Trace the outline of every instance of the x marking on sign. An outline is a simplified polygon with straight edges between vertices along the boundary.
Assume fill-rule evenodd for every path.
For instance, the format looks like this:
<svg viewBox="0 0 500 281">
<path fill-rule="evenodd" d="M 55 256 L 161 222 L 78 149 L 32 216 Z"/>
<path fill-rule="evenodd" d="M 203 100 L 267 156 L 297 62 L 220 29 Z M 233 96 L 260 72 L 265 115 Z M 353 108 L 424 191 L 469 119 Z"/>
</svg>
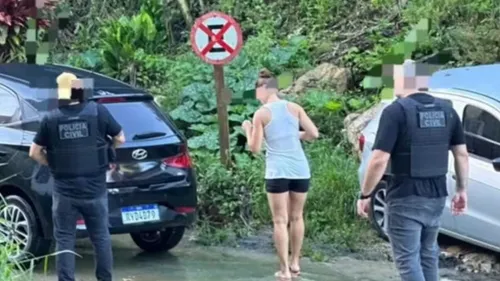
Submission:
<svg viewBox="0 0 500 281">
<path fill-rule="evenodd" d="M 214 34 L 211 29 L 210 29 L 206 26 L 202 24 L 198 27 L 207 34 L 211 39 L 207 46 L 202 50 L 201 51 L 201 55 L 205 55 L 213 48 L 215 44 L 218 44 L 228 52 L 233 54 L 234 50 L 234 49 L 225 42 L 224 43 L 223 36 L 225 32 L 233 25 L 229 22 L 228 22 L 216 33 L 218 34 Z"/>
</svg>

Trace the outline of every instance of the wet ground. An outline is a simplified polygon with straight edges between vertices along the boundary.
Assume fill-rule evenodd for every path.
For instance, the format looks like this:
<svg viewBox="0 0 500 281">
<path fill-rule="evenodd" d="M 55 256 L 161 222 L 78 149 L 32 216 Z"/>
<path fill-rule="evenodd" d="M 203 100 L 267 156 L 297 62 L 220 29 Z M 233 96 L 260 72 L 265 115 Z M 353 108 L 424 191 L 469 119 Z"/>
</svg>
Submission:
<svg viewBox="0 0 500 281">
<path fill-rule="evenodd" d="M 275 280 L 272 274 L 276 271 L 277 261 L 275 257 L 267 248 L 262 251 L 252 250 L 245 247 L 236 248 L 220 247 L 201 247 L 189 241 L 189 237 L 179 246 L 170 253 L 152 255 L 143 253 L 138 249 L 127 235 L 113 237 L 115 264 L 114 270 L 115 280 L 120 281 L 227 281 L 231 280 L 246 281 Z M 302 265 L 302 276 L 300 280 L 309 281 L 381 281 L 400 280 L 391 262 L 381 261 L 358 260 L 351 257 L 337 257 L 326 263 L 312 262 L 305 259 Z M 77 258 L 77 281 L 94 281 L 94 265 L 91 245 L 86 239 L 78 242 L 77 252 L 84 258 Z M 448 280 L 459 281 L 487 281 L 495 279 L 477 275 L 467 276 L 452 269 L 443 269 L 441 272 L 443 277 L 442 281 Z M 47 275 L 42 272 L 43 266 L 39 266 L 34 280 L 41 281 L 56 281 L 52 259 Z"/>
</svg>

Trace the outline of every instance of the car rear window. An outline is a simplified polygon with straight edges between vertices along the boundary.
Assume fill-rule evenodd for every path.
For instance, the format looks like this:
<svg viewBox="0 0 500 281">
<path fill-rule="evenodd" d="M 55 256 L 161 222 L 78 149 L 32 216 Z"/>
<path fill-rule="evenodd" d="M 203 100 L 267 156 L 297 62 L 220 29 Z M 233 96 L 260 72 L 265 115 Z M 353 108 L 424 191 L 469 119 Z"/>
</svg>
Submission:
<svg viewBox="0 0 500 281">
<path fill-rule="evenodd" d="M 107 108 L 116 120 L 122 127 L 127 140 L 132 140 L 133 137 L 137 135 L 149 133 L 165 133 L 165 136 L 175 135 L 162 114 L 152 102 L 146 102 L 142 101 L 140 102 L 103 103 L 103 105 Z"/>
</svg>

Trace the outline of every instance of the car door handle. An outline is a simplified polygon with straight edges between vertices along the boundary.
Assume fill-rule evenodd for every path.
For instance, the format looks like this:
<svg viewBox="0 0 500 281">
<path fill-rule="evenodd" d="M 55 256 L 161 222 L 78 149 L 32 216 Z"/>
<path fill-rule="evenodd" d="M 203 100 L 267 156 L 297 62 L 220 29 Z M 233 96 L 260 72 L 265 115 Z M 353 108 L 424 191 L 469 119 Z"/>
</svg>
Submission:
<svg viewBox="0 0 500 281">
<path fill-rule="evenodd" d="M 7 152 L 3 151 L 0 151 L 0 156 L 7 156 Z"/>
</svg>

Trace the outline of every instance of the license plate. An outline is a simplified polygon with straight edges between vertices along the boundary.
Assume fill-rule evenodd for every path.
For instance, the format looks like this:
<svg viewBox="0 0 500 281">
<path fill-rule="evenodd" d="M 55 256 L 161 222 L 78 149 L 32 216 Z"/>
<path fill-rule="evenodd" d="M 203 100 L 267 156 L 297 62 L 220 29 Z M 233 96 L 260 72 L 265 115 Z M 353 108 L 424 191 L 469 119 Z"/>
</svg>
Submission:
<svg viewBox="0 0 500 281">
<path fill-rule="evenodd" d="M 137 206 L 125 207 L 121 209 L 122 216 L 122 220 L 123 224 L 135 224 L 139 223 L 159 221 L 160 219 L 158 206 L 154 204 L 149 205 L 145 205 Z"/>
</svg>

